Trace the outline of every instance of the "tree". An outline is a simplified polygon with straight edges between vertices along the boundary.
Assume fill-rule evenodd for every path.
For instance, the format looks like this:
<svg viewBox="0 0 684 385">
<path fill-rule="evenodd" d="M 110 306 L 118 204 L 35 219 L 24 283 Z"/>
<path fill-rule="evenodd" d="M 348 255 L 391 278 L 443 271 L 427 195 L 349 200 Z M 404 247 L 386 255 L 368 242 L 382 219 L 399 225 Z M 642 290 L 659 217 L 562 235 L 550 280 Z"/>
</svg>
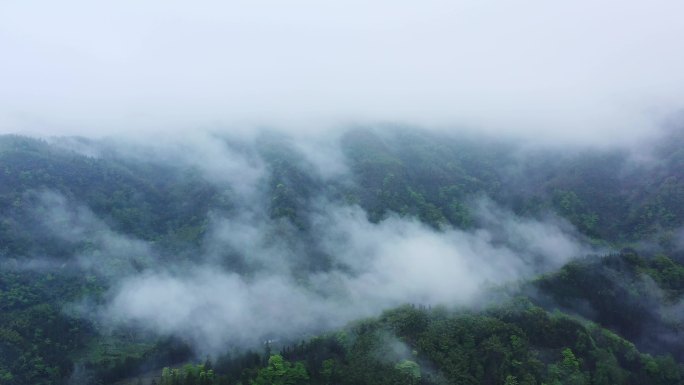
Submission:
<svg viewBox="0 0 684 385">
<path fill-rule="evenodd" d="M 580 363 L 570 348 L 565 348 L 562 352 L 562 360 L 558 363 L 549 366 L 549 377 L 551 385 L 582 385 L 589 384 L 589 378 L 588 374 L 580 371 Z"/>
<path fill-rule="evenodd" d="M 519 384 L 516 377 L 511 375 L 508 375 L 505 380 L 504 385 L 517 385 Z"/>
<path fill-rule="evenodd" d="M 395 368 L 403 375 L 406 380 L 405 384 L 411 385 L 418 384 L 421 379 L 421 373 L 420 366 L 416 362 L 409 360 L 405 360 L 395 365 Z"/>
<path fill-rule="evenodd" d="M 267 367 L 259 370 L 256 379 L 251 383 L 254 385 L 300 385 L 307 384 L 309 377 L 303 364 L 300 362 L 293 364 L 287 361 L 280 355 L 272 355 L 269 359 Z"/>
</svg>

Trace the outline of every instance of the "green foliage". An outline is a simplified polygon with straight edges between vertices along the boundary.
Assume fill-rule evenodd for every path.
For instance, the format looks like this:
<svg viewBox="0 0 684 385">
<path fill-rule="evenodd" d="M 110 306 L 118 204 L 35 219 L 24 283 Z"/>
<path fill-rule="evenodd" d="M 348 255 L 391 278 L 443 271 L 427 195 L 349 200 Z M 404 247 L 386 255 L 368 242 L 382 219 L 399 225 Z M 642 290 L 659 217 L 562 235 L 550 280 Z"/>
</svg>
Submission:
<svg viewBox="0 0 684 385">
<path fill-rule="evenodd" d="M 352 193 L 374 221 L 382 220 L 389 212 L 414 216 L 437 228 L 447 223 L 465 229 L 473 224 L 467 202 L 474 196 L 485 195 L 521 214 L 536 215 L 552 210 L 572 223 L 584 234 L 597 240 L 619 243 L 631 242 L 650 237 L 656 239 L 664 233 L 684 226 L 684 176 L 681 172 L 681 149 L 684 139 L 679 136 L 658 149 L 657 155 L 668 160 L 650 168 L 635 166 L 625 152 L 613 151 L 560 154 L 550 151 L 532 152 L 521 158 L 512 156 L 517 150 L 511 143 L 477 141 L 397 128 L 393 134 L 362 130 L 348 132 L 343 139 L 343 145 L 358 187 Z M 661 244 L 669 245 L 665 238 Z"/>
<path fill-rule="evenodd" d="M 581 315 L 615 331 L 636 343 L 648 352 L 669 352 L 679 359 L 684 358 L 684 350 L 679 342 L 670 338 L 678 334 L 681 326 L 676 318 L 672 320 L 667 309 L 671 304 L 682 300 L 684 285 L 684 265 L 662 255 L 651 258 L 642 257 L 632 251 L 626 250 L 625 252 L 600 258 L 590 258 L 569 263 L 558 271 L 540 278 L 532 284 L 534 293 L 543 293 L 543 295 L 532 294 L 533 300 L 541 305 L 548 303 L 549 297 L 553 299 L 555 305 Z M 658 330 L 658 333 L 649 334 L 648 330 Z"/>
<path fill-rule="evenodd" d="M 639 267 L 639 271 L 643 272 L 653 279 L 671 298 L 676 299 L 680 297 L 684 294 L 684 265 L 677 262 L 664 255 L 657 255 Z"/>
<path fill-rule="evenodd" d="M 580 361 L 575 356 L 571 349 L 567 348 L 561 352 L 562 356 L 561 361 L 555 364 L 549 365 L 548 370 L 548 378 L 549 384 L 558 385 L 583 385 L 590 384 L 590 377 L 589 373 L 580 372 Z"/>
<path fill-rule="evenodd" d="M 571 191 L 556 190 L 553 195 L 553 200 L 554 204 L 557 208 L 558 212 L 572 223 L 577 226 L 579 230 L 589 235 L 598 235 L 596 234 L 599 216 L 595 213 L 590 211 L 580 199 L 575 192 Z"/>
<path fill-rule="evenodd" d="M 271 199 L 269 205 L 271 218 L 283 218 L 288 220 L 301 230 L 306 229 L 309 225 L 306 220 L 306 213 L 314 191 L 320 189 L 320 182 L 312 174 L 312 165 L 305 161 L 303 157 L 293 149 L 285 138 L 279 137 L 262 138 L 259 150 L 268 167 L 270 174 L 268 184 Z"/>
<path fill-rule="evenodd" d="M 574 384 L 681 384 L 684 368 L 669 357 L 655 357 L 639 353 L 632 344 L 613 333 L 593 324 L 585 324 L 561 314 L 551 314 L 525 301 L 516 301 L 482 313 L 446 312 L 442 309 L 431 310 L 409 306 L 404 306 L 384 313 L 381 317 L 354 323 L 344 330 L 351 340 L 342 345 L 336 333 L 316 338 L 308 342 L 284 348 L 281 354 L 270 356 L 265 367 L 257 361 L 253 370 L 243 367 L 241 377 L 219 371 L 215 377 L 219 383 L 282 384 L 493 384 Z M 174 377 L 172 370 L 164 376 Z M 533 334 L 541 330 L 543 335 Z M 179 370 L 177 376 L 184 376 Z"/>
<path fill-rule="evenodd" d="M 303 364 L 299 362 L 293 364 L 283 359 L 283 357 L 279 355 L 274 355 L 269 358 L 267 367 L 260 370 L 259 371 L 256 378 L 252 383 L 252 385 L 300 385 L 307 384 L 309 378 Z"/>
<path fill-rule="evenodd" d="M 95 292 L 99 289 L 97 284 L 87 285 L 78 281 L 75 277 L 34 273 L 9 272 L 0 270 L 0 375 L 5 378 L 2 383 L 8 385 L 32 383 L 37 384 L 45 384 L 57 382 L 72 370 L 73 364 L 69 358 L 72 352 L 82 348 L 92 331 L 87 323 L 67 316 L 60 307 L 65 298 L 70 298 L 80 293 Z"/>
<path fill-rule="evenodd" d="M 421 370 L 419 364 L 413 361 L 409 360 L 403 360 L 395 365 L 395 369 L 405 376 L 405 383 L 410 384 L 418 384 L 421 379 Z"/>
<path fill-rule="evenodd" d="M 498 194 L 501 183 L 495 169 L 507 160 L 496 156 L 501 150 L 500 146 L 487 144 L 478 149 L 470 143 L 460 142 L 419 132 L 402 131 L 396 136 L 383 136 L 370 131 L 357 130 L 347 133 L 343 139 L 343 146 L 358 186 L 352 193 L 368 212 L 371 220 L 376 221 L 382 220 L 390 211 L 402 215 L 411 215 L 432 226 L 438 228 L 448 223 L 465 229 L 473 224 L 466 201 L 472 194 L 479 192 Z"/>
<path fill-rule="evenodd" d="M 263 182 L 265 212 L 283 228 L 304 239 L 313 235 L 311 216 L 319 199 L 361 206 L 375 223 L 393 215 L 414 217 L 437 230 L 452 226 L 464 229 L 478 228 L 478 219 L 471 202 L 483 195 L 523 216 L 541 216 L 553 211 L 597 243 L 619 245 L 645 240 L 657 242 L 666 252 L 648 258 L 629 252 L 598 259 L 574 262 L 525 286 L 522 293 L 531 299 L 484 311 L 455 313 L 404 306 L 330 335 L 284 349 L 268 359 L 252 353 L 217 361 L 216 368 L 194 365 L 164 370 L 163 384 L 268 383 L 355 384 L 539 384 L 543 383 L 642 384 L 681 384 L 684 349 L 676 337 L 681 333 L 681 318 L 674 313 L 684 294 L 684 268 L 675 253 L 678 229 L 684 225 L 684 136 L 680 135 L 652 150 L 662 161 L 652 166 L 635 166 L 623 152 L 563 154 L 543 151 L 518 155 L 516 144 L 459 138 L 399 128 L 391 133 L 371 130 L 352 130 L 340 140 L 350 173 L 334 180 L 324 179 L 292 143 L 281 137 L 260 138 L 255 151 L 269 172 Z M 53 235 L 40 221 L 51 207 L 40 207 L 40 193 L 53 192 L 91 212 L 114 231 L 152 244 L 165 258 L 190 260 L 201 249 L 211 212 L 231 212 L 231 190 L 205 180 L 197 170 L 183 166 L 127 158 L 106 150 L 97 158 L 77 154 L 39 140 L 4 135 L 0 139 L 0 384 L 64 384 L 79 362 L 93 379 L 107 384 L 135 374 L 144 364 L 185 362 L 190 354 L 186 348 L 162 341 L 147 340 L 126 329 L 103 336 L 97 325 L 72 315 L 67 304 L 101 300 L 110 283 L 105 277 L 64 268 L 22 270 L 22 262 L 37 257 L 67 262 L 72 256 L 98 252 L 91 239 L 65 240 Z M 298 274 L 330 268 L 330 257 L 317 250 L 301 257 Z M 547 313 L 555 307 L 592 320 L 597 324 L 583 323 L 560 312 Z M 641 355 L 640 351 L 672 353 L 674 357 Z M 114 258 L 102 262 L 113 270 L 123 262 Z M 135 259 L 134 269 L 151 268 L 141 259 Z"/>
<path fill-rule="evenodd" d="M 28 221 L 32 216 L 35 203 L 32 192 L 53 191 L 86 206 L 113 226 L 114 230 L 146 240 L 163 241 L 159 244 L 177 250 L 187 244 L 197 244 L 204 230 L 206 215 L 210 209 L 228 209 L 224 194 L 213 185 L 201 179 L 196 171 L 151 163 L 134 162 L 116 157 L 92 158 L 56 148 L 36 140 L 10 136 L 0 136 L 0 163 L 4 168 L 0 175 L 0 230 L 0 250 L 17 257 L 31 254 L 54 255 L 64 251 L 68 253 L 74 250 L 55 250 L 58 240 L 39 238 L 35 223 Z"/>
</svg>

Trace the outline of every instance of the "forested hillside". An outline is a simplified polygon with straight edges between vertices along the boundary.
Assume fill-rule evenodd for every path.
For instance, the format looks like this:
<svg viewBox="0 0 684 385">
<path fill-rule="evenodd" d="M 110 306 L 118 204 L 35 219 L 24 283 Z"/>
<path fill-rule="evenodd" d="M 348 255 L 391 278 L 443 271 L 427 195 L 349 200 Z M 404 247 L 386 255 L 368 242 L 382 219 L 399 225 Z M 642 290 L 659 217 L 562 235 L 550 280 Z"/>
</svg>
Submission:
<svg viewBox="0 0 684 385">
<path fill-rule="evenodd" d="M 210 146 L 172 148 L 75 138 L 40 139 L 10 135 L 0 136 L 0 384 L 110 384 L 115 383 L 212 384 L 684 384 L 684 137 L 676 130 L 644 149 L 544 148 L 509 140 L 442 134 L 407 128 L 349 130 L 331 143 L 305 145 L 294 138 L 268 133 L 249 138 L 214 135 Z"/>
</svg>

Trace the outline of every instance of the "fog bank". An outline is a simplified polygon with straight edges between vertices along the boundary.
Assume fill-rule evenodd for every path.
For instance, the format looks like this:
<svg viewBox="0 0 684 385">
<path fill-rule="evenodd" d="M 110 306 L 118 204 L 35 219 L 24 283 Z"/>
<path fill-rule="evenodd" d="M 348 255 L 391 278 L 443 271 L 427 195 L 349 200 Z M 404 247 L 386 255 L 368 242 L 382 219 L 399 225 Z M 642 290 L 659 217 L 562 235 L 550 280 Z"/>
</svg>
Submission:
<svg viewBox="0 0 684 385">
<path fill-rule="evenodd" d="M 680 17 L 684 4 L 670 0 L 549 3 L 541 0 L 488 2 L 442 1 L 319 2 L 304 0 L 284 3 L 270 0 L 247 2 L 124 1 L 99 4 L 76 0 L 57 3 L 33 0 L 0 3 L 0 46 L 4 55 L 0 67 L 0 131 L 55 135 L 166 135 L 206 130 L 249 132 L 265 125 L 298 134 L 321 133 L 340 126 L 393 122 L 450 131 L 466 130 L 540 140 L 602 144 L 607 145 L 633 143 L 657 129 L 664 119 L 681 110 L 684 97 L 684 53 L 676 48 L 684 33 Z"/>
</svg>

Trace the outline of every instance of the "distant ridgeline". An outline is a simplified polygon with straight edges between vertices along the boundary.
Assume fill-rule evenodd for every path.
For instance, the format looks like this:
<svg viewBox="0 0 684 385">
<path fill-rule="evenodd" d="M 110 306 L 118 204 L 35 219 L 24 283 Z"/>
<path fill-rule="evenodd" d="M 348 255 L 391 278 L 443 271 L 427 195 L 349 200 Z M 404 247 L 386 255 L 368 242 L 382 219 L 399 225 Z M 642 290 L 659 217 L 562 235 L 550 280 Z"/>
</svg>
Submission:
<svg viewBox="0 0 684 385">
<path fill-rule="evenodd" d="M 425 308 L 421 304 L 400 307 L 307 341 L 250 352 L 234 352 L 198 363 L 183 337 L 157 337 L 124 328 L 111 331 L 101 320 L 79 317 L 78 306 L 103 303 L 119 272 L 144 271 L 158 264 L 189 263 L 203 251 L 211 215 L 239 213 L 244 199 L 228 184 L 215 182 L 195 164 L 158 157 L 132 156 L 111 143 L 81 139 L 38 140 L 19 136 L 0 136 L 0 384 L 151 384 L 438 384 L 684 384 L 684 255 L 684 137 L 678 132 L 653 146 L 649 161 L 636 161 L 628 151 L 609 150 L 577 151 L 526 150 L 518 143 L 451 137 L 414 130 L 352 130 L 343 135 L 339 145 L 349 171 L 324 177 L 291 139 L 265 135 L 249 144 L 225 139 L 225 145 L 250 154 L 266 171 L 254 199 L 270 219 L 290 223 L 297 238 L 310 236 L 317 204 L 322 200 L 361 207 L 375 224 L 393 215 L 415 218 L 438 231 L 451 227 L 468 230 L 479 227 L 471 203 L 483 195 L 523 218 L 554 214 L 567 220 L 591 243 L 623 252 L 592 259 L 579 259 L 554 272 L 521 283 L 493 289 L 491 300 L 478 309 Z M 325 271 L 333 262 L 316 249 L 303 257 L 300 271 Z M 126 238 L 126 255 L 104 254 L 99 248 L 114 232 Z M 83 255 L 103 257 L 102 266 L 84 267 Z M 231 270 L 249 275 L 249 267 L 235 264 Z"/>
</svg>

